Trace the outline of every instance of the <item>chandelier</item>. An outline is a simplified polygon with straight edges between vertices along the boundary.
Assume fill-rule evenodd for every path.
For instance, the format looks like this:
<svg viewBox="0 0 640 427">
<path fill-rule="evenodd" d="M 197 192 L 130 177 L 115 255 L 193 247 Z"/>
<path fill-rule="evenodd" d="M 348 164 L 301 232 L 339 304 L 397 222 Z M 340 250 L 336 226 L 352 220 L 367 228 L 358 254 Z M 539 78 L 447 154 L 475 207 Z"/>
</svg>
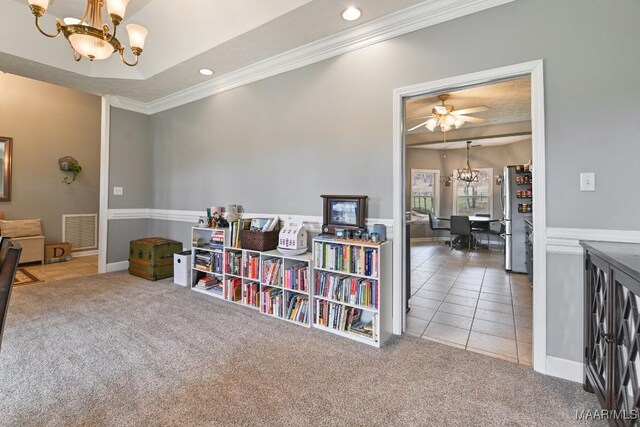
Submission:
<svg viewBox="0 0 640 427">
<path fill-rule="evenodd" d="M 464 182 L 470 183 L 474 182 L 478 182 L 479 171 L 471 168 L 470 163 L 470 145 L 472 141 L 467 141 L 467 155 L 466 166 L 462 169 L 458 169 L 457 174 L 457 179 Z"/>
<path fill-rule="evenodd" d="M 103 17 L 104 0 L 87 0 L 87 5 L 82 19 L 66 18 L 62 21 L 57 20 L 56 24 L 57 32 L 53 34 L 46 33 L 40 26 L 40 19 L 46 12 L 51 0 L 28 0 L 30 8 L 35 18 L 35 23 L 38 30 L 47 37 L 54 38 L 62 33 L 69 42 L 73 50 L 74 59 L 79 62 L 83 56 L 91 60 L 103 60 L 109 58 L 113 53 L 118 52 L 123 63 L 129 66 L 134 66 L 138 64 L 139 57 L 143 50 L 148 31 L 145 27 L 135 24 L 126 25 L 132 52 L 135 58 L 134 62 L 130 63 L 124 58 L 124 47 L 116 37 L 117 28 L 123 19 L 126 7 L 130 0 L 106 0 L 108 15 L 113 27 L 112 34 L 108 25 L 104 24 Z"/>
</svg>

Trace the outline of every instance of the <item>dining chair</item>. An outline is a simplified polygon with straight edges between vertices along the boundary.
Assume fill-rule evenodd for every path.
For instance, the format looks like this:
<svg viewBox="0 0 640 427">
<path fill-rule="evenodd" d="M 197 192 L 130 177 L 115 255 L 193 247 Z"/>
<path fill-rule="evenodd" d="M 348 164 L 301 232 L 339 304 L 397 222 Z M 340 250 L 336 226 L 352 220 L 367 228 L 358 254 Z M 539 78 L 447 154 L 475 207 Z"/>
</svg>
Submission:
<svg viewBox="0 0 640 427">
<path fill-rule="evenodd" d="M 490 229 L 490 221 L 472 221 L 472 233 L 477 234 L 483 234 L 487 235 L 487 239 L 489 240 L 488 232 Z M 490 214 L 478 214 L 474 215 L 478 217 L 490 218 Z M 477 248 L 477 244 L 480 239 L 475 239 L 476 243 L 475 247 Z M 491 245 L 487 241 L 487 246 Z"/>
<path fill-rule="evenodd" d="M 22 249 L 19 245 L 14 244 L 7 239 L 4 239 L 0 244 L 0 252 L 4 252 L 1 249 L 6 248 L 0 269 L 0 350 L 1 348 L 5 322 L 7 317 L 8 307 L 12 289 L 15 279 L 15 275 L 17 270 Z"/>
<path fill-rule="evenodd" d="M 441 221 L 449 221 L 448 219 L 442 218 L 443 219 L 436 217 L 431 211 L 429 214 L 429 225 L 434 237 L 435 237 L 437 232 L 440 231 L 450 231 L 450 227 L 447 227 L 442 225 Z"/>
<path fill-rule="evenodd" d="M 468 216 L 458 216 L 451 216 L 450 221 L 450 235 L 460 237 L 468 237 L 468 246 L 470 250 L 471 248 L 472 234 L 471 223 Z M 451 247 L 453 250 L 453 238 L 451 241 Z"/>
<path fill-rule="evenodd" d="M 488 249 L 491 250 L 491 240 L 490 236 L 496 236 L 499 243 L 501 236 L 505 234 L 506 230 L 506 226 L 505 226 L 504 222 L 499 222 L 500 226 L 498 230 L 494 229 L 496 228 L 491 228 L 491 225 L 496 223 L 498 221 L 494 221 L 494 222 L 489 223 L 489 227 L 487 231 L 486 231 L 488 242 Z"/>
</svg>

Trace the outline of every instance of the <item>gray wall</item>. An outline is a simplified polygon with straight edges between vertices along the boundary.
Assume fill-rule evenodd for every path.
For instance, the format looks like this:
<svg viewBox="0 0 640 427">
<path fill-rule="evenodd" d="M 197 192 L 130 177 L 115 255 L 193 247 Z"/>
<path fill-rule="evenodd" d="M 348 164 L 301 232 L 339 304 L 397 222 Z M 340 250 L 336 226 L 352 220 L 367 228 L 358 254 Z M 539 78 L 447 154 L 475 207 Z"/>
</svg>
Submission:
<svg viewBox="0 0 640 427">
<path fill-rule="evenodd" d="M 640 3 L 635 0 L 619 0 L 614 7 L 604 7 L 597 0 L 518 0 L 508 4 L 431 27 L 158 114 L 151 117 L 153 208 L 200 209 L 210 205 L 243 204 L 247 211 L 320 215 L 320 193 L 362 193 L 371 196 L 370 217 L 392 217 L 392 89 L 538 59 L 544 59 L 548 226 L 636 230 L 640 199 L 626 195 L 637 193 L 633 167 L 622 167 L 640 157 L 640 126 L 636 116 L 640 108 L 640 56 L 634 54 L 640 35 Z M 581 316 L 572 312 L 562 325 L 549 324 L 547 353 L 579 360 L 574 343 L 563 338 L 581 335 Z M 571 277 L 550 269 L 549 288 L 575 286 L 580 270 L 576 264 Z M 579 192 L 578 172 L 596 172 L 597 192 Z M 550 312 L 582 299 L 579 295 L 559 294 Z M 611 207 L 619 207 L 612 216 Z"/>
<path fill-rule="evenodd" d="M 524 164 L 532 158 L 531 139 L 520 142 L 498 146 L 488 146 L 472 147 L 470 153 L 470 163 L 473 168 L 493 168 L 493 176 L 501 175 L 505 165 Z M 459 168 L 466 164 L 466 149 L 439 150 L 412 148 L 406 150 L 406 182 L 410 183 L 411 169 L 437 169 L 441 171 L 441 176 L 450 175 L 454 169 Z M 453 202 L 453 190 L 455 183 L 450 186 L 440 183 L 440 207 L 438 215 L 442 217 L 448 217 L 452 214 Z M 502 211 L 500 200 L 500 187 L 493 180 L 493 218 L 502 218 Z M 411 230 L 411 237 L 416 238 L 431 237 L 431 231 L 427 224 L 415 224 Z M 406 199 L 407 207 L 410 207 L 410 186 L 406 190 Z"/>
<path fill-rule="evenodd" d="M 110 147 L 109 200 L 109 209 L 122 209 L 147 208 L 151 207 L 152 191 L 153 186 L 151 165 L 153 149 L 150 133 L 150 117 L 146 115 L 111 107 Z M 128 256 L 129 241 L 149 235 L 147 228 L 148 220 L 137 220 L 110 220 L 108 226 L 108 237 L 107 262 L 112 263 L 126 260 Z M 113 195 L 113 186 L 123 186 L 123 195 L 119 196 Z"/>
<path fill-rule="evenodd" d="M 12 201 L 0 203 L 0 209 L 7 219 L 41 218 L 47 243 L 62 242 L 62 214 L 99 213 L 100 137 L 101 99 L 97 96 L 13 75 L 0 73 L 0 136 L 13 137 L 12 182 Z M 66 174 L 58 169 L 58 158 L 72 155 L 83 168 L 76 181 L 69 185 L 61 183 Z"/>
</svg>

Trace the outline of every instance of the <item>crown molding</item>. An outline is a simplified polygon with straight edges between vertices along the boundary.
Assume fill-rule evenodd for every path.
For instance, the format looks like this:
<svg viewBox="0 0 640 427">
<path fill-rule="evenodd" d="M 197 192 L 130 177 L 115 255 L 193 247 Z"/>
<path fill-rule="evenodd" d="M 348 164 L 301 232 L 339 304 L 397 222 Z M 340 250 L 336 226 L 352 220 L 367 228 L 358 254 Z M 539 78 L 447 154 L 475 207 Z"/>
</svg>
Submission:
<svg viewBox="0 0 640 427">
<path fill-rule="evenodd" d="M 183 105 L 223 92 L 273 76 L 300 68 L 333 57 L 378 43 L 398 36 L 514 1 L 515 0 L 431 0 L 405 9 L 275 56 L 151 102 L 146 103 L 122 97 L 112 97 L 112 106 L 136 112 L 150 115 Z"/>
</svg>

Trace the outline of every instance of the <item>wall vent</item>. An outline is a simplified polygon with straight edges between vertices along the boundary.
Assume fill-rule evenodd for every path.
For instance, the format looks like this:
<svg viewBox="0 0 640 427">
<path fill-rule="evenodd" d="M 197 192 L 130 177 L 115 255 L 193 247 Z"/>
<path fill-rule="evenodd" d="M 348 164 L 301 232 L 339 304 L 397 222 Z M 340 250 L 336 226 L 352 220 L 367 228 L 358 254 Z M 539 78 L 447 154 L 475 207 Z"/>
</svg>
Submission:
<svg viewBox="0 0 640 427">
<path fill-rule="evenodd" d="M 98 214 L 70 214 L 62 216 L 62 229 L 63 241 L 72 244 L 72 251 L 92 249 L 97 249 L 97 224 Z"/>
</svg>

